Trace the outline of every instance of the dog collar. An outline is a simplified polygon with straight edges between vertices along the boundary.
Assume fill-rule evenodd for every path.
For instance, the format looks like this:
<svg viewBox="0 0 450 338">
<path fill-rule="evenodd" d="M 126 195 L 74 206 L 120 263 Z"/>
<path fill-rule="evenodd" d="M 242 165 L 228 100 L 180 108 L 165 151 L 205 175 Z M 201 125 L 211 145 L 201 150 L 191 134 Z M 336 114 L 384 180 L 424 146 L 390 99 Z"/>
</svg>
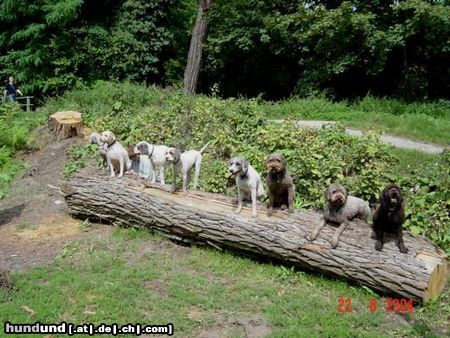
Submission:
<svg viewBox="0 0 450 338">
<path fill-rule="evenodd" d="M 113 146 L 116 142 L 116 140 L 114 140 L 111 144 L 107 145 L 107 148 L 109 148 Z"/>
<path fill-rule="evenodd" d="M 241 175 L 242 178 L 246 177 L 249 169 L 247 168 L 246 172 Z"/>
<path fill-rule="evenodd" d="M 173 164 L 177 164 L 180 160 L 181 156 L 178 156 L 180 157 L 176 160 L 178 161 L 173 162 Z"/>
</svg>

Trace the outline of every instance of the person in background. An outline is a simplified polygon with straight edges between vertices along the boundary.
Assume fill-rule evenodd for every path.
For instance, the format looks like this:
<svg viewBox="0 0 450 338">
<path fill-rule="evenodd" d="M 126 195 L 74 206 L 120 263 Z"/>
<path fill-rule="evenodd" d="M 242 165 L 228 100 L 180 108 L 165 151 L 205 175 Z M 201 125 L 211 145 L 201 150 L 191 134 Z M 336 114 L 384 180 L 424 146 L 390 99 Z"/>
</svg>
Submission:
<svg viewBox="0 0 450 338">
<path fill-rule="evenodd" d="M 6 85 L 4 92 L 4 94 L 8 99 L 10 101 L 15 101 L 17 94 L 21 96 L 23 95 L 21 91 L 15 87 L 14 83 L 14 79 L 13 77 L 9 77 L 9 81 Z"/>
</svg>

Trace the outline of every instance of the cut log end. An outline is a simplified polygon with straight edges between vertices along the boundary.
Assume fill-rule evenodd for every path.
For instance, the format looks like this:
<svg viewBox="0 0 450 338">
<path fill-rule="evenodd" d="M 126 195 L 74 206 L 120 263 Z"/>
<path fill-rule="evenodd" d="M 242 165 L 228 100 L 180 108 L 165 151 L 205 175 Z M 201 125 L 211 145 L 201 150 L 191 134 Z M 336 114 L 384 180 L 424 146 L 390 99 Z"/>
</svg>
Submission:
<svg viewBox="0 0 450 338">
<path fill-rule="evenodd" d="M 428 252 L 420 252 L 416 255 L 416 259 L 422 262 L 427 269 L 430 273 L 429 281 L 425 290 L 424 289 L 423 301 L 426 302 L 436 299 L 444 289 L 448 279 L 448 263 L 446 259 L 442 259 L 445 257 L 445 253 L 439 250 L 436 254 Z"/>
<path fill-rule="evenodd" d="M 54 140 L 62 140 L 67 138 L 76 137 L 83 137 L 83 123 L 82 116 L 80 112 L 72 111 L 62 111 L 54 114 L 50 116 L 48 123 L 48 128 L 51 135 Z"/>
</svg>

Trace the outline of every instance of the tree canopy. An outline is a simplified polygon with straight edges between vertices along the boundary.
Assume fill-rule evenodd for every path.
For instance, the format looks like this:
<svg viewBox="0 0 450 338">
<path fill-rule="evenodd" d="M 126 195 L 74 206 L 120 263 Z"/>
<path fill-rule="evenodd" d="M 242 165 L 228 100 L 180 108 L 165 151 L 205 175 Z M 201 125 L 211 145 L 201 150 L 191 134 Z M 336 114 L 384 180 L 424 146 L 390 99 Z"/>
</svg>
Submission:
<svg viewBox="0 0 450 338">
<path fill-rule="evenodd" d="M 204 45 L 205 55 L 200 76 L 200 91 L 207 92 L 213 90 L 224 96 L 257 96 L 262 94 L 264 98 L 277 99 L 292 96 L 324 95 L 338 99 L 372 95 L 401 97 L 410 100 L 448 98 L 450 91 L 449 75 L 450 47 L 450 8 L 448 0 L 376 0 L 372 1 L 274 0 L 215 0 L 208 13 L 209 31 Z M 99 2 L 94 0 L 0 0 L 0 77 L 14 76 L 28 93 L 58 94 L 69 88 L 100 79 L 161 84 L 179 84 L 183 76 L 190 38 L 198 6 L 198 0 L 108 0 Z"/>
</svg>

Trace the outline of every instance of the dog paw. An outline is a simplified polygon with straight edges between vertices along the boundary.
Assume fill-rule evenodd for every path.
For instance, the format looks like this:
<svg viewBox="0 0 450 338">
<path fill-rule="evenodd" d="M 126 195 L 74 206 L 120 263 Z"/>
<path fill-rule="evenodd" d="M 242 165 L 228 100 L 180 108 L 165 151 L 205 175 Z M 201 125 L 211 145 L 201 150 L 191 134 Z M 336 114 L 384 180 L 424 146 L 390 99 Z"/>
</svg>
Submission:
<svg viewBox="0 0 450 338">
<path fill-rule="evenodd" d="M 293 208 L 289 208 L 288 211 L 290 213 L 294 213 L 294 209 Z"/>
<path fill-rule="evenodd" d="M 308 241 L 314 241 L 317 237 L 318 235 L 318 231 L 317 233 L 315 232 L 314 232 L 309 235 L 307 235 L 305 236 Z"/>
<path fill-rule="evenodd" d="M 280 208 L 282 210 L 284 210 L 288 207 L 284 204 L 282 204 Z"/>
<path fill-rule="evenodd" d="M 333 249 L 337 247 L 339 242 L 339 240 L 333 238 L 331 242 L 331 248 L 333 248 Z"/>
<path fill-rule="evenodd" d="M 378 251 L 381 251 L 383 247 L 383 243 L 381 241 L 377 241 L 375 245 L 375 249 Z"/>
<path fill-rule="evenodd" d="M 403 245 L 400 245 L 399 248 L 400 252 L 405 254 L 408 253 L 408 249 Z"/>
<path fill-rule="evenodd" d="M 269 217 L 273 215 L 273 210 L 271 209 L 270 208 L 267 212 L 267 216 L 269 216 Z"/>
<path fill-rule="evenodd" d="M 235 209 L 234 212 L 235 214 L 239 214 L 241 211 L 241 209 L 239 208 Z"/>
<path fill-rule="evenodd" d="M 257 217 L 257 211 L 252 211 L 252 217 Z"/>
<path fill-rule="evenodd" d="M 173 186 L 170 191 L 171 194 L 174 194 L 176 190 L 175 186 L 174 188 Z"/>
</svg>

